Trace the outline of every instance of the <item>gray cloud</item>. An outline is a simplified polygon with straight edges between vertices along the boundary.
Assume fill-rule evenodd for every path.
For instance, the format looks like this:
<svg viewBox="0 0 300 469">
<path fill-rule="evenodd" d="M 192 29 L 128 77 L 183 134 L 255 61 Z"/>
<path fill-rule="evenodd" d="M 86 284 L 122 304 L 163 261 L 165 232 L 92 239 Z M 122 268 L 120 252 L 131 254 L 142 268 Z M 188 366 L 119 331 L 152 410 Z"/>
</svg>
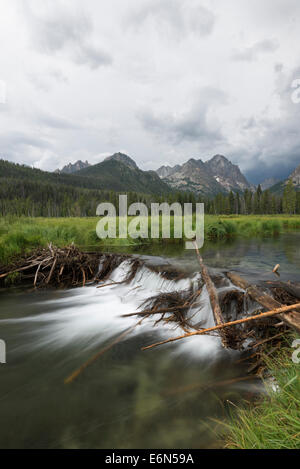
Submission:
<svg viewBox="0 0 300 469">
<path fill-rule="evenodd" d="M 201 89 L 197 96 L 194 97 L 194 102 L 191 108 L 185 112 L 175 113 L 164 113 L 159 112 L 155 113 L 149 109 L 140 111 L 137 116 L 144 129 L 156 135 L 163 140 L 168 140 L 174 143 L 181 143 L 185 141 L 189 141 L 201 143 L 204 147 L 213 142 L 216 143 L 222 141 L 224 138 L 220 129 L 220 125 L 216 119 L 209 119 L 209 112 L 212 106 L 216 103 L 225 103 L 226 97 L 222 91 L 212 88 L 208 88 Z"/>
<path fill-rule="evenodd" d="M 67 119 L 62 117 L 46 113 L 40 112 L 35 116 L 36 122 L 40 125 L 45 126 L 49 128 L 55 129 L 70 130 L 75 130 L 80 128 L 78 125 Z"/>
<path fill-rule="evenodd" d="M 93 44 L 91 37 L 94 28 L 91 19 L 85 11 L 74 8 L 67 8 L 61 3 L 54 2 L 52 7 L 41 14 L 37 14 L 31 9 L 27 9 L 27 15 L 31 24 L 32 37 L 34 46 L 39 52 L 51 55 L 58 53 L 64 53 L 76 64 L 89 66 L 93 70 L 112 63 L 112 57 L 100 47 Z"/>
<path fill-rule="evenodd" d="M 182 0 L 151 0 L 134 8 L 127 20 L 130 25 L 138 29 L 144 28 L 145 24 L 150 24 L 164 34 L 171 33 L 179 38 L 190 33 L 194 33 L 201 37 L 209 36 L 212 32 L 215 24 L 215 15 L 209 10 L 200 5 L 199 2 L 194 2 Z"/>
<path fill-rule="evenodd" d="M 279 110 L 277 115 L 267 117 L 253 118 L 246 120 L 241 123 L 241 128 L 245 133 L 249 132 L 248 140 L 252 143 L 247 147 L 243 146 L 234 150 L 235 157 L 246 170 L 249 178 L 254 182 L 262 182 L 266 174 L 270 177 L 275 177 L 281 179 L 285 179 L 291 173 L 294 168 L 300 164 L 300 135 L 299 131 L 300 111 L 300 104 L 293 103 L 292 98 L 292 93 L 294 90 L 291 86 L 294 79 L 300 77 L 300 66 L 291 72 L 286 74 L 282 71 L 277 70 L 277 84 L 275 93 L 278 100 Z"/>
<path fill-rule="evenodd" d="M 247 47 L 243 49 L 234 51 L 232 55 L 233 60 L 238 61 L 254 61 L 262 54 L 275 52 L 279 47 L 279 45 L 277 41 L 273 39 L 267 39 L 262 41 L 257 42 L 253 45 L 251 47 Z"/>
<path fill-rule="evenodd" d="M 0 134 L 0 152 L 1 158 L 6 159 L 20 163 L 24 162 L 24 153 L 26 156 L 26 164 L 33 164 L 36 160 L 37 154 L 41 155 L 45 151 L 49 151 L 51 145 L 49 141 L 45 139 L 39 137 L 31 136 L 27 134 L 20 132 L 9 132 Z"/>
<path fill-rule="evenodd" d="M 92 69 L 96 69 L 102 65 L 111 65 L 113 61 L 111 56 L 105 52 L 97 48 L 92 45 L 84 45 L 79 46 L 74 54 L 74 60 L 77 64 L 82 65 L 88 65 Z"/>
</svg>

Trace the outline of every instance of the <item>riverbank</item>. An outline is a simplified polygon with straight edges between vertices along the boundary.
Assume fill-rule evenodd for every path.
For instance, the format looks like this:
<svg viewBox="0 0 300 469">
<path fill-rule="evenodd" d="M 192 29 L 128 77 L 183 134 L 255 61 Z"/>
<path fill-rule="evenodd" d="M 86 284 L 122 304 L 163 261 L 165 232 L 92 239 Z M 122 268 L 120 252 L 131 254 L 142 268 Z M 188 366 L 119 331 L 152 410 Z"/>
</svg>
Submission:
<svg viewBox="0 0 300 469">
<path fill-rule="evenodd" d="M 93 248 L 105 249 L 109 247 L 122 248 L 127 246 L 134 250 L 143 244 L 158 244 L 162 241 L 158 239 L 114 239 L 100 240 L 96 233 L 96 226 L 99 219 L 95 217 L 91 218 L 43 218 L 5 217 L 0 220 L 0 264 L 7 264 L 14 258 L 40 247 L 46 247 L 50 242 L 59 247 L 64 247 L 72 243 L 82 249 Z M 210 241 L 226 239 L 258 237 L 273 237 L 290 230 L 300 230 L 300 216 L 205 216 L 205 240 Z M 181 245 L 182 240 L 172 239 L 166 241 Z"/>
<path fill-rule="evenodd" d="M 295 356 L 293 361 L 292 356 L 295 350 L 291 347 L 297 335 L 291 334 L 285 345 L 271 358 L 265 358 L 265 364 L 272 379 L 271 381 L 266 381 L 266 394 L 254 404 L 247 404 L 243 407 L 238 409 L 234 408 L 231 413 L 231 422 L 225 426 L 227 433 L 225 437 L 227 448 L 236 449 L 299 449 L 300 441 L 300 420 L 299 416 L 300 400 L 300 364 L 294 362 L 297 357 Z"/>
</svg>

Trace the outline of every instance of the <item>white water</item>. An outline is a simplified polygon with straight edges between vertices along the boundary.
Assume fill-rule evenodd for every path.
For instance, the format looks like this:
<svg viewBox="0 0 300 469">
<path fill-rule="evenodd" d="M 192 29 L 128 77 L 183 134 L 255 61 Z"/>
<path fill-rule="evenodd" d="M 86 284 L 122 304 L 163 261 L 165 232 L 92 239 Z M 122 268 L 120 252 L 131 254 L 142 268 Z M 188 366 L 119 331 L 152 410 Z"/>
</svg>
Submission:
<svg viewBox="0 0 300 469">
<path fill-rule="evenodd" d="M 72 345 L 79 346 L 81 350 L 98 347 L 114 338 L 128 328 L 133 326 L 140 320 L 139 316 L 127 318 L 121 316 L 136 312 L 145 300 L 158 294 L 188 289 L 193 284 L 195 290 L 198 286 L 199 274 L 195 274 L 192 278 L 182 279 L 176 282 L 164 278 L 143 265 L 138 270 L 135 277 L 129 285 L 113 285 L 100 288 L 93 286 L 65 291 L 59 299 L 41 302 L 41 313 L 23 318 L 1 320 L 0 324 L 16 323 L 33 324 L 33 340 L 29 340 L 27 346 L 40 348 L 49 347 L 56 349 Z M 207 358 L 211 360 L 224 353 L 218 337 L 196 336 L 164 346 L 172 348 L 172 354 L 187 354 L 191 358 Z M 175 324 L 168 324 L 161 322 L 155 326 L 155 317 L 146 319 L 130 333 L 130 336 L 152 332 L 153 341 L 144 345 L 185 334 L 183 330 Z M 201 323 L 201 327 L 210 327 L 214 325 L 212 312 L 206 288 L 204 287 L 198 302 L 189 312 L 189 316 L 193 324 Z M 120 282 L 127 277 L 130 267 L 130 262 L 124 261 L 111 275 L 107 283 Z M 47 312 L 42 312 L 46 308 Z"/>
</svg>

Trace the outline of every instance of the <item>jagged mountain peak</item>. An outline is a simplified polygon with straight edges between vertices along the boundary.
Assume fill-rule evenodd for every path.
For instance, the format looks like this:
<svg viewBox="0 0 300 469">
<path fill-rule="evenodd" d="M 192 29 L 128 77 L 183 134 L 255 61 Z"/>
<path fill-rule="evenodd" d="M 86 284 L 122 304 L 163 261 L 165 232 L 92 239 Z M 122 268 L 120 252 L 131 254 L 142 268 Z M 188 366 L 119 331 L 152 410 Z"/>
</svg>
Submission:
<svg viewBox="0 0 300 469">
<path fill-rule="evenodd" d="M 205 163 L 217 181 L 228 191 L 232 190 L 235 191 L 239 190 L 243 191 L 246 189 L 252 189 L 252 187 L 249 183 L 245 177 L 241 172 L 239 166 L 234 164 L 228 159 L 224 156 L 219 154 L 214 156 L 211 160 L 209 160 Z"/>
<path fill-rule="evenodd" d="M 88 167 L 91 166 L 87 161 L 84 162 L 80 160 L 79 160 L 74 163 L 70 163 L 65 166 L 60 170 L 59 169 L 55 171 L 56 173 L 65 174 L 71 174 L 76 173 L 76 172 Z"/>
<path fill-rule="evenodd" d="M 212 163 L 227 163 L 232 164 L 229 159 L 224 156 L 220 154 L 218 154 L 214 155 L 211 159 L 212 160 L 208 160 Z"/>
<path fill-rule="evenodd" d="M 190 158 L 187 162 L 182 165 L 178 165 L 174 168 L 168 167 L 161 167 L 158 171 L 159 176 L 167 181 L 172 187 L 185 190 L 190 190 L 195 192 L 212 193 L 235 191 L 243 191 L 246 189 L 252 189 L 252 187 L 240 170 L 238 166 L 233 164 L 224 155 L 218 154 L 204 163 L 201 159 Z"/>
<path fill-rule="evenodd" d="M 289 179 L 291 179 L 294 185 L 299 186 L 300 186 L 300 164 L 293 172 L 290 176 Z"/>
</svg>

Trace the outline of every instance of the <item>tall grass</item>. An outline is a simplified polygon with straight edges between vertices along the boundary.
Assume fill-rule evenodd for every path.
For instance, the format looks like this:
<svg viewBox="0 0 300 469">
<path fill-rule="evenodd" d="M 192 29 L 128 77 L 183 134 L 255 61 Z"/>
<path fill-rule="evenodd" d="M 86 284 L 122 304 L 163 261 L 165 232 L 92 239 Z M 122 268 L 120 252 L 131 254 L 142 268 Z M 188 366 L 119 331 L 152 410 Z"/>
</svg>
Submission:
<svg viewBox="0 0 300 469">
<path fill-rule="evenodd" d="M 111 246 L 135 246 L 147 243 L 152 244 L 160 242 L 160 239 L 151 239 L 149 227 L 149 239 L 130 239 L 110 239 L 100 240 L 96 234 L 96 226 L 99 218 L 32 218 L 8 216 L 0 220 L 0 263 L 8 263 L 14 257 L 32 250 L 37 247 L 45 246 L 50 242 L 58 246 L 64 246 L 73 243 L 80 247 L 96 246 L 100 247 Z M 205 239 L 211 241 L 223 239 L 231 239 L 236 237 L 275 236 L 286 230 L 300 230 L 300 217 L 276 216 L 205 216 Z M 171 216 L 171 239 L 174 233 L 173 220 Z M 182 240 L 170 239 L 172 243 L 181 242 Z M 161 221 L 160 223 L 160 234 L 161 232 Z"/>
<path fill-rule="evenodd" d="M 227 443 L 226 447 L 233 449 L 299 449 L 300 445 L 300 364 L 293 363 L 292 358 L 293 349 L 286 349 L 279 352 L 276 358 L 265 360 L 271 374 L 275 381 L 276 385 L 271 386 L 267 384 L 267 394 L 259 401 L 255 404 L 249 405 L 231 414 L 231 421 L 227 426 L 229 433 L 227 437 Z"/>
</svg>

